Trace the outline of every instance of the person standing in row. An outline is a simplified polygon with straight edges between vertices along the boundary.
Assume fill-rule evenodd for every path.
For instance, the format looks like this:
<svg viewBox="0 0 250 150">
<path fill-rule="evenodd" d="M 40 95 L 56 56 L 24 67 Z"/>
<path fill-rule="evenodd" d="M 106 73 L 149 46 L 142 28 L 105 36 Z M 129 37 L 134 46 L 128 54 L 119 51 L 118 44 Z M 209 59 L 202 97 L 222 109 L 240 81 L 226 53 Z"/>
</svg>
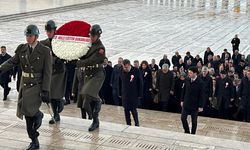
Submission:
<svg viewBox="0 0 250 150">
<path fill-rule="evenodd" d="M 49 124 L 55 124 L 55 123 L 60 121 L 60 117 L 59 113 L 63 110 L 64 104 L 64 102 L 62 98 L 64 97 L 66 86 L 66 79 L 67 81 L 66 74 L 65 66 L 64 61 L 54 55 L 52 51 L 53 60 L 52 69 L 53 67 L 52 74 L 50 96 L 51 100 L 51 104 L 53 112 L 53 117 L 49 122 Z M 55 34 L 57 28 L 55 22 L 52 20 L 50 20 L 46 23 L 45 28 L 48 39 L 41 41 L 41 43 L 48 47 L 52 49 L 52 47 L 51 43 Z"/>
<path fill-rule="evenodd" d="M 39 134 L 38 129 L 42 123 L 43 113 L 39 109 L 42 102 L 48 103 L 50 99 L 49 96 L 51 76 L 52 74 L 52 57 L 51 50 L 47 47 L 37 41 L 39 35 L 39 31 L 36 25 L 28 25 L 25 30 L 26 39 L 27 43 L 25 44 L 20 44 L 15 51 L 15 55 L 6 62 L 0 66 L 0 72 L 3 73 L 11 69 L 16 66 L 20 66 L 22 71 L 20 87 L 17 106 L 17 116 L 21 119 L 25 117 L 28 136 L 32 141 L 26 149 L 29 150 L 39 149 L 40 145 L 38 139 Z"/>
<path fill-rule="evenodd" d="M 184 84 L 184 85 L 181 98 L 181 104 L 182 108 L 181 119 L 184 130 L 184 132 L 190 134 L 190 131 L 189 126 L 187 120 L 187 116 L 191 114 L 192 124 L 191 134 L 196 134 L 197 125 L 198 113 L 203 111 L 204 101 L 205 103 L 204 96 L 205 94 L 203 81 L 197 76 L 198 72 L 198 69 L 195 67 L 190 67 L 188 70 L 188 74 L 189 78 L 187 78 Z"/>
<path fill-rule="evenodd" d="M 11 82 L 11 77 L 13 74 L 13 69 L 11 69 L 0 76 L 0 84 L 1 86 L 4 90 L 4 97 L 3 99 L 4 101 L 7 100 L 7 97 L 11 89 L 9 86 L 9 82 Z M 12 57 L 6 52 L 6 48 L 5 46 L 1 46 L 0 64 L 2 64 L 6 61 Z"/>
</svg>

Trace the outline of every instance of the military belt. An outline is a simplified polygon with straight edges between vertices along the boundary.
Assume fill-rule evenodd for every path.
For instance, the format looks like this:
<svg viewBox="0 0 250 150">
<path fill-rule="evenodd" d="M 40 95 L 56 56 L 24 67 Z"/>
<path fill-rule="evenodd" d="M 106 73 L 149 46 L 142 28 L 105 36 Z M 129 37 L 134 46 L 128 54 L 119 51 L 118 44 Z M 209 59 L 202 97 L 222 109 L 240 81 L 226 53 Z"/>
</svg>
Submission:
<svg viewBox="0 0 250 150">
<path fill-rule="evenodd" d="M 40 73 L 32 73 L 22 72 L 22 76 L 26 78 L 41 78 L 42 76 L 42 74 Z"/>
<path fill-rule="evenodd" d="M 86 66 L 86 69 L 94 69 L 99 68 L 103 66 L 102 64 L 97 64 L 90 66 Z"/>
</svg>

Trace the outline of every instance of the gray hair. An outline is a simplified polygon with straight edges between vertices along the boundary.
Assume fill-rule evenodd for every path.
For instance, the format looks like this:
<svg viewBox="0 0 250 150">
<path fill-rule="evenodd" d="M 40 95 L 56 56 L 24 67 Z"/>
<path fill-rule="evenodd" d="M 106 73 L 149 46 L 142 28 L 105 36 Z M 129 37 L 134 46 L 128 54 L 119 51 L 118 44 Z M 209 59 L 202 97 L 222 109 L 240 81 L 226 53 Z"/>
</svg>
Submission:
<svg viewBox="0 0 250 150">
<path fill-rule="evenodd" d="M 208 71 L 208 67 L 204 66 L 202 68 L 202 73 L 204 71 Z"/>
<path fill-rule="evenodd" d="M 167 64 L 163 64 L 162 67 L 162 69 L 169 69 L 169 65 Z"/>
</svg>

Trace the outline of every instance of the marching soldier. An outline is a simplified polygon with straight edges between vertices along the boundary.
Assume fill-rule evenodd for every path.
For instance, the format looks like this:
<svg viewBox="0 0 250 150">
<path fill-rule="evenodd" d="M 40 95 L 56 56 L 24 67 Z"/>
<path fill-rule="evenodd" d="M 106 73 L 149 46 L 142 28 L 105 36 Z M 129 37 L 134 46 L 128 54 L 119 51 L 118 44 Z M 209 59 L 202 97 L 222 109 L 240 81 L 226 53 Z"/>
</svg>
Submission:
<svg viewBox="0 0 250 150">
<path fill-rule="evenodd" d="M 37 26 L 33 25 L 28 25 L 25 31 L 26 39 L 27 43 L 19 45 L 15 51 L 15 55 L 6 62 L 0 66 L 0 72 L 3 73 L 9 70 L 18 65 L 21 67 L 22 73 L 20 88 L 18 99 L 17 111 L 17 115 L 21 120 L 25 115 L 27 130 L 29 137 L 32 141 L 28 147 L 27 150 L 39 149 L 39 143 L 38 139 L 39 133 L 37 130 L 42 124 L 43 113 L 39 109 L 42 102 L 49 103 L 49 97 L 50 85 L 52 70 L 52 61 L 51 50 L 43 45 L 37 41 L 39 33 Z"/>
<path fill-rule="evenodd" d="M 82 106 L 88 112 L 92 111 L 93 115 L 93 121 L 90 127 L 89 126 L 89 131 L 93 131 L 98 128 L 99 128 L 99 121 L 98 116 L 101 109 L 101 106 L 102 102 L 99 96 L 99 92 L 101 88 L 105 78 L 105 72 L 103 67 L 103 63 L 105 58 L 105 48 L 100 39 L 100 36 L 102 32 L 102 30 L 99 25 L 92 25 L 90 29 L 90 36 L 92 44 L 86 55 L 81 58 L 82 59 L 77 62 L 77 67 L 85 67 L 85 72 L 84 85 L 81 90 L 80 92 L 84 98 L 84 100 Z M 92 110 L 91 108 L 92 105 Z"/>
<path fill-rule="evenodd" d="M 66 73 L 65 66 L 64 62 L 53 54 L 52 76 L 51 83 L 50 88 L 51 86 L 50 95 L 52 108 L 54 115 L 53 114 L 54 119 L 52 118 L 49 122 L 49 124 L 54 124 L 56 120 L 56 122 L 60 121 L 60 117 L 59 113 L 63 110 L 64 104 L 64 103 L 63 99 L 66 87 Z M 53 20 L 49 20 L 46 24 L 45 27 L 46 33 L 48 37 L 46 40 L 41 41 L 41 43 L 48 47 L 52 49 L 52 47 L 51 43 L 56 31 L 56 27 L 57 28 L 55 23 Z"/>
</svg>

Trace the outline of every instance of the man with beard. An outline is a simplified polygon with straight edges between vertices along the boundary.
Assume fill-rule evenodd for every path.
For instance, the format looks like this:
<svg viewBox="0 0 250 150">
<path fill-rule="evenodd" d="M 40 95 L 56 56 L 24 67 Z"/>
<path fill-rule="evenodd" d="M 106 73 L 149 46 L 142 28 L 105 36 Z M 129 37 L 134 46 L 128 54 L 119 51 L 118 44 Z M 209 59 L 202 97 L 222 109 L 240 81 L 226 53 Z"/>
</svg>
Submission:
<svg viewBox="0 0 250 150">
<path fill-rule="evenodd" d="M 66 86 L 66 79 L 67 81 L 66 74 L 65 65 L 63 61 L 52 53 L 53 58 L 53 62 L 52 66 L 53 68 L 52 73 L 51 86 L 50 84 L 51 89 L 50 92 L 51 104 L 53 112 L 53 117 L 49 122 L 49 124 L 55 124 L 55 123 L 60 121 L 60 117 L 59 113 L 63 110 L 64 102 L 62 98 L 64 97 Z M 49 20 L 46 24 L 45 27 L 46 33 L 48 37 L 46 40 L 41 41 L 41 43 L 48 47 L 52 49 L 52 47 L 51 43 L 55 34 L 57 28 L 55 23 L 53 20 Z"/>
</svg>

